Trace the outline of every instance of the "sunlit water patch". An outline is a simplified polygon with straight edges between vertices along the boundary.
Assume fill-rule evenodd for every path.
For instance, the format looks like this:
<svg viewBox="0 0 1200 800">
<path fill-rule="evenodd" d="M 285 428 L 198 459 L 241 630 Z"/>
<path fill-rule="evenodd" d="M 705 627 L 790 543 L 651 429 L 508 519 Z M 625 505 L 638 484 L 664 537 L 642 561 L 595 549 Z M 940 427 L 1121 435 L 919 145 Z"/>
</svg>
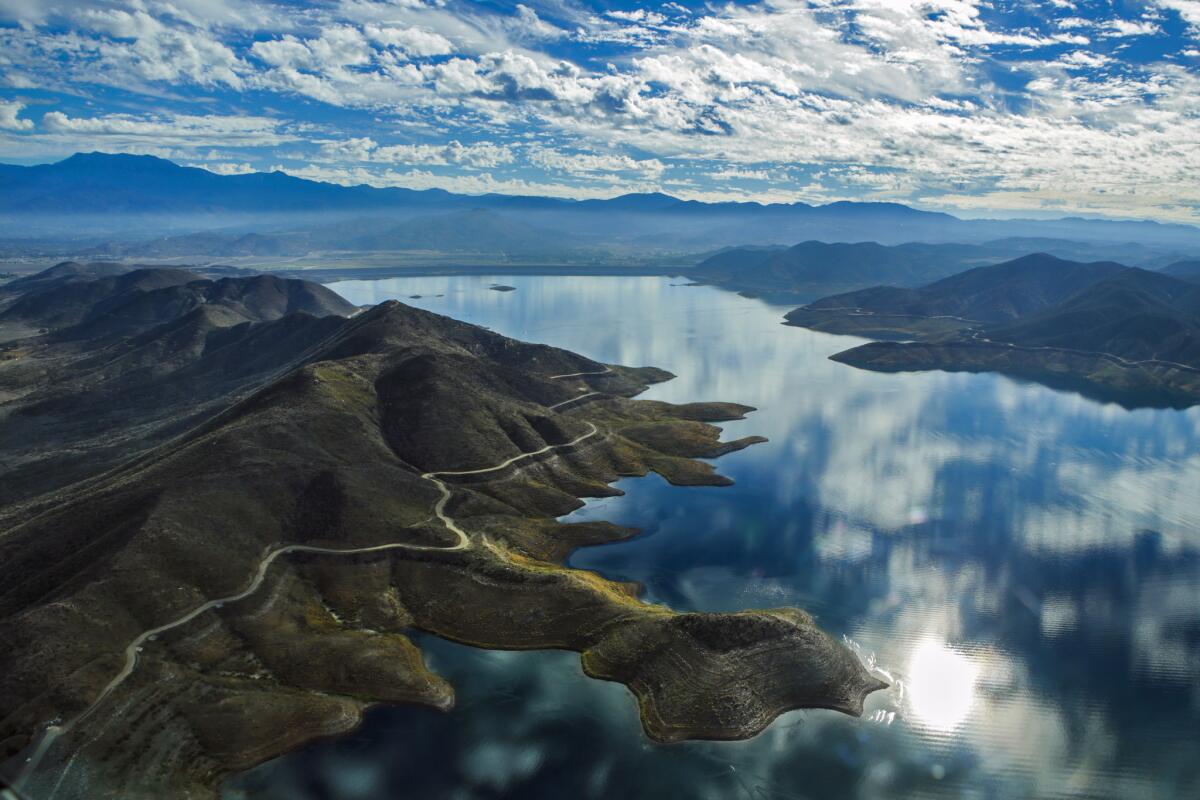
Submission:
<svg viewBox="0 0 1200 800">
<path fill-rule="evenodd" d="M 656 746 L 644 739 L 627 689 L 585 678 L 574 653 L 487 653 L 427 638 L 422 643 L 434 668 L 456 685 L 459 707 L 448 715 L 416 708 L 376 709 L 361 732 L 279 759 L 229 783 L 228 798 L 620 798 L 1200 797 L 1200 411 L 1126 410 L 1069 393 L 987 374 L 871 374 L 826 359 L 859 340 L 780 326 L 784 308 L 667 278 L 491 276 L 343 282 L 332 287 L 357 304 L 397 299 L 521 338 L 561 346 L 606 362 L 664 367 L 679 376 L 644 395 L 669 401 L 728 400 L 758 407 L 748 420 L 726 424 L 727 436 L 763 434 L 771 441 L 717 460 L 732 488 L 676 488 L 655 476 L 618 482 L 625 496 L 591 501 L 569 519 L 608 519 L 641 529 L 636 539 L 574 553 L 570 563 L 644 585 L 647 598 L 681 609 L 716 610 L 799 605 L 892 679 L 893 689 L 872 695 L 862 721 L 827 712 L 788 713 L 751 742 Z M 493 282 L 517 287 L 512 293 L 490 291 Z"/>
</svg>

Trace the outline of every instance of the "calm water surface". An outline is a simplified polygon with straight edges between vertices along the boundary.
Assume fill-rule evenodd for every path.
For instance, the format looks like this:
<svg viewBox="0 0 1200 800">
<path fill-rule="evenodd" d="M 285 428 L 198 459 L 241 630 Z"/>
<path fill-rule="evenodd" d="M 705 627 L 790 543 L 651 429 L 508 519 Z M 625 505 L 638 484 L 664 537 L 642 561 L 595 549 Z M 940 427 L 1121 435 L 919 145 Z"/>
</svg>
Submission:
<svg viewBox="0 0 1200 800">
<path fill-rule="evenodd" d="M 420 641 L 433 668 L 455 684 L 459 705 L 450 715 L 412 707 L 376 709 L 360 733 L 288 755 L 229 782 L 227 799 L 568 798 L 1200 797 L 1200 411 L 1128 410 L 992 375 L 872 374 L 826 360 L 859 340 L 781 326 L 782 307 L 660 277 L 539 277 L 498 275 L 343 282 L 332 287 L 357 304 L 395 298 L 517 337 L 561 346 L 605 362 L 665 367 L 679 376 L 643 396 L 671 401 L 728 400 L 758 407 L 747 420 L 726 425 L 726 436 L 765 434 L 771 442 L 717 460 L 733 488 L 674 488 L 655 476 L 620 481 L 623 497 L 591 501 L 569 519 L 607 519 L 643 530 L 633 541 L 578 551 L 571 563 L 645 585 L 648 598 L 680 609 L 719 610 L 798 604 L 896 678 L 894 689 L 872 695 L 863 720 L 822 711 L 788 713 L 750 742 L 653 745 L 641 733 L 632 699 L 623 686 L 585 679 L 576 653 L 488 653 L 426 637 Z M 517 286 L 515 293 L 489 291 L 492 282 Z"/>
</svg>

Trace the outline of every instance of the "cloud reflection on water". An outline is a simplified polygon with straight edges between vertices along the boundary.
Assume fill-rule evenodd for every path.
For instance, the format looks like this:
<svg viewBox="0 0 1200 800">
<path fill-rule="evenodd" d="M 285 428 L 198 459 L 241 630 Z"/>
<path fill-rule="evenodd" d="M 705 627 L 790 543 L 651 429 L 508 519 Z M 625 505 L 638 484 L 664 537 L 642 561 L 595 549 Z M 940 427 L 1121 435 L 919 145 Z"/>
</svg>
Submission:
<svg viewBox="0 0 1200 800">
<path fill-rule="evenodd" d="M 656 747 L 641 738 L 626 690 L 582 678 L 575 655 L 558 653 L 484 654 L 434 641 L 425 645 L 460 692 L 460 708 L 449 718 L 411 709 L 379 710 L 363 736 L 383 769 L 376 797 L 875 797 L 1200 796 L 1200 765 L 1194 757 L 1200 725 L 1200 468 L 1200 411 L 1126 410 L 1071 394 L 995 376 L 933 373 L 880 376 L 826 360 L 856 340 L 782 327 L 780 309 L 710 288 L 670 286 L 670 279 L 488 276 L 360 282 L 335 286 L 357 303 L 421 294 L 413 303 L 519 337 L 563 346 L 604 361 L 665 367 L 679 376 L 645 395 L 666 400 L 728 399 L 760 408 L 747 420 L 726 425 L 728 436 L 762 433 L 772 441 L 720 459 L 719 468 L 738 482 L 731 488 L 675 488 L 655 476 L 619 482 L 627 496 L 590 502 L 575 518 L 601 518 L 641 527 L 646 534 L 632 542 L 580 551 L 572 563 L 645 584 L 649 598 L 679 607 L 714 610 L 794 604 L 807 608 L 831 631 L 853 637 L 906 686 L 871 696 L 866 723 L 824 713 L 788 714 L 752 742 Z M 341 741 L 315 747 L 319 763 L 290 756 L 257 772 L 289 787 L 289 799 L 327 796 L 303 788 L 304 779 L 327 785 L 342 768 Z M 435 741 L 445 765 L 401 756 L 415 739 Z M 517 286 L 516 293 L 487 292 L 492 281 Z"/>
</svg>

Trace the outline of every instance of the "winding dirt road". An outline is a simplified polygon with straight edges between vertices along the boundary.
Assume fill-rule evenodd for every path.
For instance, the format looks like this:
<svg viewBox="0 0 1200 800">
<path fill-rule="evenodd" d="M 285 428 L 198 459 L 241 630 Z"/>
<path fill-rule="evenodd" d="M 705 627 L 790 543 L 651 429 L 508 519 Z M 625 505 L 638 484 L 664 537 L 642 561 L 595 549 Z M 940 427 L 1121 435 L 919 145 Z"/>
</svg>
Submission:
<svg viewBox="0 0 1200 800">
<path fill-rule="evenodd" d="M 555 380 L 578 377 L 607 375 L 612 373 L 613 371 L 610 367 L 606 366 L 602 371 L 580 372 L 568 374 L 549 376 L 549 379 Z"/>
<path fill-rule="evenodd" d="M 123 668 L 101 691 L 90 705 L 76 717 L 60 725 L 51 725 L 44 729 L 36 746 L 11 784 L 12 789 L 0 791 L 0 800 L 11 791 L 14 800 L 18 799 L 21 788 L 36 769 L 54 742 L 90 717 L 103 702 L 131 676 L 137 665 L 144 645 L 158 636 L 184 625 L 209 611 L 249 597 L 262 585 L 272 564 L 281 556 L 298 552 L 333 555 L 357 555 L 394 550 L 454 552 L 467 550 L 473 545 L 470 536 L 444 511 L 452 496 L 452 489 L 440 478 L 477 475 L 500 471 L 520 462 L 548 453 L 574 446 L 599 434 L 597 426 L 587 421 L 589 431 L 567 442 L 520 454 L 493 466 L 469 470 L 423 472 L 420 477 L 435 484 L 442 494 L 433 507 L 434 516 L 458 538 L 454 544 L 447 546 L 394 543 L 358 548 L 340 549 L 297 544 L 279 546 L 269 549 L 259 564 L 252 581 L 241 592 L 207 601 L 174 620 L 143 632 L 125 648 L 125 662 Z M 607 366 L 604 371 L 575 373 L 548 377 L 559 379 L 609 374 L 613 371 Z M 590 392 L 547 407 L 551 411 L 600 392 Z M 52 800 L 66 773 L 65 769 L 55 787 L 44 800 Z"/>
<path fill-rule="evenodd" d="M 1101 357 L 1112 361 L 1121 366 L 1162 366 L 1192 372 L 1200 372 L 1200 368 L 1186 364 L 1153 358 L 1141 360 L 1132 360 L 1110 353 L 1102 351 L 1091 351 L 1051 346 L 1020 345 L 1002 341 L 993 340 L 982 336 L 983 330 L 976 328 L 971 331 L 970 339 L 974 342 L 1021 351 L 1034 352 L 1044 351 L 1057 352 L 1074 355 Z"/>
<path fill-rule="evenodd" d="M 940 319 L 950 319 L 976 325 L 970 329 L 968 339 L 973 342 L 1027 352 L 1058 352 L 1071 355 L 1090 356 L 1105 358 L 1121 366 L 1159 366 L 1200 373 L 1200 367 L 1187 364 L 1154 358 L 1139 360 L 1131 360 L 1112 353 L 1051 346 L 1022 345 L 989 339 L 983 336 L 983 329 L 978 321 L 951 315 L 926 315 L 895 313 L 887 313 L 881 314 L 858 307 L 837 307 L 815 308 L 804 307 L 806 310 L 816 312 L 850 312 L 850 316 L 867 316 L 898 317 L 935 320 Z M 930 343 L 950 345 L 967 343 L 948 341 Z"/>
</svg>

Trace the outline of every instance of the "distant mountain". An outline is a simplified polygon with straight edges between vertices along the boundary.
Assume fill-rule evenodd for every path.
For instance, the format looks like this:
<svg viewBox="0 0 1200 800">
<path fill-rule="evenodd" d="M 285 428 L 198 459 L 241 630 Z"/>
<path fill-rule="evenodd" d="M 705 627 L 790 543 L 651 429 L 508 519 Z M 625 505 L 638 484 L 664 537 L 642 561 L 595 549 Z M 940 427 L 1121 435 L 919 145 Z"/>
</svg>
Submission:
<svg viewBox="0 0 1200 800">
<path fill-rule="evenodd" d="M 357 186 L 349 187 L 300 179 L 280 172 L 220 175 L 198 168 L 186 167 L 152 156 L 93 153 L 75 155 L 57 163 L 25 167 L 6 165 L 0 171 L 0 212 L 11 213 L 169 213 L 173 212 L 358 210 L 394 206 L 418 206 L 442 203 L 451 195 L 441 190 L 414 190 Z"/>
<path fill-rule="evenodd" d="M 539 229 L 524 223 L 517 217 L 485 209 L 473 209 L 417 218 L 389 225 L 380 224 L 370 231 L 339 238 L 337 230 L 318 231 L 315 235 L 323 246 L 331 247 L 337 242 L 339 249 L 373 251 L 430 250 L 444 252 L 464 252 L 513 251 L 525 253 L 555 249 L 563 244 L 561 238 L 554 232 Z"/>
<path fill-rule="evenodd" d="M 525 223 L 518 214 L 484 209 L 469 209 L 414 216 L 379 216 L 353 217 L 329 224 L 312 224 L 266 234 L 211 231 L 144 241 L 109 242 L 92 249 L 96 255 L 111 257 L 160 258 L 205 256 L 226 257 L 301 255 L 316 251 L 351 251 L 374 252 L 427 251 L 441 253 L 461 253 L 526 256 L 588 252 L 578 240 L 571 241 L 556 231 L 544 229 Z"/>
<path fill-rule="evenodd" d="M 1162 251 L 1136 244 L 1114 245 L 1045 238 L 1011 237 L 976 244 L 931 244 L 918 242 L 887 246 L 877 242 L 835 243 L 807 241 L 789 248 L 775 245 L 722 248 L 686 272 L 697 280 L 744 292 L 793 296 L 797 300 L 806 300 L 878 286 L 917 287 L 972 267 L 1005 261 L 1039 251 L 1069 261 L 1120 260 L 1118 254 L 1135 263 L 1157 264 L 1165 257 Z"/>
<path fill-rule="evenodd" d="M 1188 260 L 1176 262 L 1162 269 L 1160 273 L 1185 280 L 1200 282 L 1200 260 Z"/>
<path fill-rule="evenodd" d="M 567 241 L 582 234 L 655 252 L 689 250 L 695 252 L 747 242 L 858 241 L 868 238 L 889 246 L 912 242 L 982 242 L 1007 237 L 1043 237 L 1173 249 L 1177 253 L 1200 251 L 1200 229 L 1186 225 L 1068 218 L 1057 220 L 968 220 L 893 203 L 837 202 L 827 204 L 685 201 L 663 193 L 629 194 L 607 199 L 575 201 L 554 198 L 489 194 L 469 197 L 435 189 L 423 190 L 338 185 L 301 179 L 280 172 L 220 175 L 146 155 L 77 154 L 57 163 L 32 166 L 0 165 L 0 212 L 3 236 L 27 235 L 28 225 L 10 219 L 38 217 L 38 236 L 80 233 L 62 220 L 83 215 L 118 217 L 146 214 L 183 226 L 180 215 L 194 215 L 211 221 L 190 231 L 235 218 L 244 226 L 263 215 L 370 214 L 399 211 L 409 215 L 452 210 L 489 209 L 522 215 L 525 225 L 556 232 Z M 270 243 L 248 240 L 234 246 L 257 253 L 270 249 Z M 272 229 L 240 230 L 268 236 L 281 227 L 277 218 L 271 219 Z"/>
<path fill-rule="evenodd" d="M 722 251 L 704 260 L 687 272 L 691 277 L 742 291 L 791 293 L 800 295 L 817 296 L 882 284 L 901 286 L 915 286 L 955 272 L 970 264 L 995 259 L 988 249 L 970 245 L 915 243 L 889 247 L 873 242 L 847 243 L 828 243 L 808 241 L 789 248 L 740 247 Z"/>
<path fill-rule="evenodd" d="M 1107 262 L 1084 264 L 1063 261 L 1041 254 L 998 265 L 968 271 L 918 289 L 882 287 L 824 299 L 788 313 L 788 323 L 827 332 L 906 341 L 869 343 L 831 356 L 834 360 L 877 371 L 940 370 L 959 371 L 994 371 L 1070 388 L 1130 406 L 1200 404 L 1200 285 L 1158 273 Z"/>
<path fill-rule="evenodd" d="M 654 193 L 638 194 L 634 193 L 621 195 L 610 199 L 593 199 L 581 201 L 575 204 L 575 208 L 588 210 L 595 209 L 646 212 L 661 212 L 678 210 L 681 204 L 681 200 L 662 193 Z"/>
<path fill-rule="evenodd" d="M 215 231 L 205 231 L 194 233 L 160 238 L 147 241 L 109 241 L 89 249 L 95 254 L 108 257 L 119 256 L 141 258 L 166 258 L 200 256 L 230 257 L 291 255 L 307 251 L 287 236 L 253 233 L 226 233 Z"/>
<path fill-rule="evenodd" d="M 478 196 L 457 195 L 438 189 L 418 190 L 339 185 L 297 178 L 281 172 L 219 175 L 200 168 L 182 166 L 155 156 L 80 152 L 57 163 L 29 166 L 0 164 L 0 212 L 110 212 L 159 213 L 166 212 L 356 210 L 396 207 L 515 207 L 527 209 L 680 214 L 695 215 L 807 213 L 820 218 L 855 216 L 863 219 L 898 218 L 944 222 L 957 221 L 947 214 L 921 211 L 898 204 L 838 202 L 819 207 L 806 204 L 710 203 L 683 200 L 661 193 L 627 194 L 608 199 L 575 201 L 543 197 L 526 197 L 489 194 Z"/>
</svg>

